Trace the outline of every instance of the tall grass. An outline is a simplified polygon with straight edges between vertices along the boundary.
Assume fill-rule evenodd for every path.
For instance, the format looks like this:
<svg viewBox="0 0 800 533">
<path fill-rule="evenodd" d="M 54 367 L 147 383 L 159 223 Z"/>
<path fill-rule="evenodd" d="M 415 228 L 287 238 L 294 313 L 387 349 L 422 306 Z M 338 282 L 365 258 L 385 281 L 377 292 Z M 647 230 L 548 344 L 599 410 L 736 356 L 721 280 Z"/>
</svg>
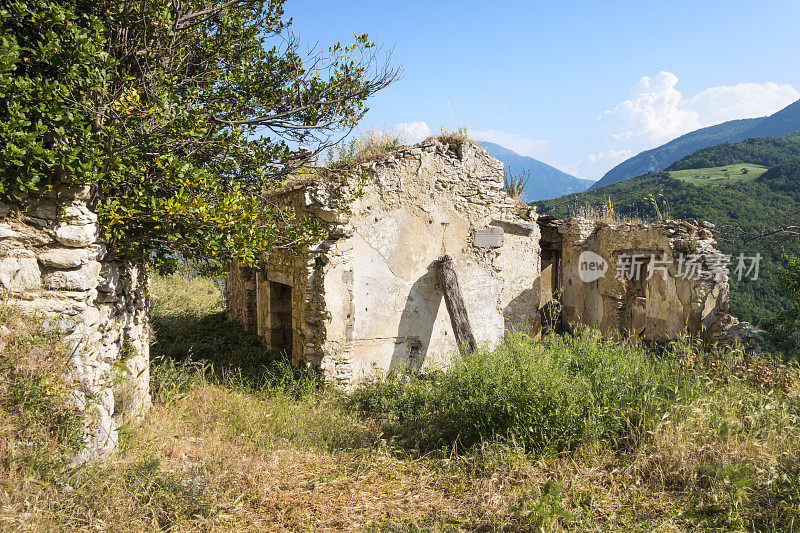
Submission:
<svg viewBox="0 0 800 533">
<path fill-rule="evenodd" d="M 366 413 L 388 416 L 393 425 L 390 430 L 405 442 L 413 442 L 428 450 L 443 447 L 468 448 L 480 443 L 501 440 L 513 443 L 539 455 L 557 454 L 602 442 L 611 443 L 616 447 L 635 446 L 646 432 L 651 429 L 675 394 L 675 380 L 667 365 L 656 364 L 651 354 L 636 345 L 603 341 L 597 332 L 588 331 L 573 337 L 548 336 L 539 344 L 523 333 L 516 333 L 494 350 L 485 349 L 458 358 L 450 368 L 419 376 L 401 369 L 389 376 L 354 392 L 353 404 Z"/>
<path fill-rule="evenodd" d="M 399 149 L 406 143 L 402 135 L 392 132 L 373 130 L 354 137 L 338 146 L 337 150 L 330 154 L 328 161 L 324 162 L 324 166 L 335 169 L 349 168 L 366 163 Z"/>
<path fill-rule="evenodd" d="M 512 174 L 509 170 L 504 173 L 504 189 L 507 194 L 514 199 L 517 200 L 523 195 L 525 188 L 530 179 L 531 175 L 530 171 L 526 172 L 524 170 L 520 176 Z"/>
</svg>

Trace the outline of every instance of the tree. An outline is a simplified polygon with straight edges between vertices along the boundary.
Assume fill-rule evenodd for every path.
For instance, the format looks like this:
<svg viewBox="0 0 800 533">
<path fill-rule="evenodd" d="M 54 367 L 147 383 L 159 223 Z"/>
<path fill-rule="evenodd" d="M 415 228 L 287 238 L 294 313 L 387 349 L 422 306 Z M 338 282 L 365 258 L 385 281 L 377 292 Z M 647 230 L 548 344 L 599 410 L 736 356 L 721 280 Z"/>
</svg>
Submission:
<svg viewBox="0 0 800 533">
<path fill-rule="evenodd" d="M 316 47 L 302 55 L 283 12 L 283 0 L 3 0 L 0 9 L 0 197 L 16 201 L 27 194 L 63 184 L 92 186 L 96 192 L 93 201 L 111 249 L 126 257 L 152 257 L 163 266 L 178 254 L 188 258 L 238 259 L 252 264 L 262 251 L 277 247 L 298 247 L 321 234 L 317 223 L 271 204 L 268 193 L 354 127 L 366 111 L 366 99 L 395 80 L 399 73 L 365 35 L 355 35 L 353 45 L 334 44 L 324 53 Z"/>
<path fill-rule="evenodd" d="M 788 297 L 789 307 L 775 313 L 765 322 L 765 327 L 768 332 L 769 339 L 775 346 L 784 351 L 785 355 L 792 359 L 797 359 L 800 351 L 800 257 L 790 255 L 785 257 L 786 264 L 778 270 L 778 276 L 779 284 Z"/>
</svg>

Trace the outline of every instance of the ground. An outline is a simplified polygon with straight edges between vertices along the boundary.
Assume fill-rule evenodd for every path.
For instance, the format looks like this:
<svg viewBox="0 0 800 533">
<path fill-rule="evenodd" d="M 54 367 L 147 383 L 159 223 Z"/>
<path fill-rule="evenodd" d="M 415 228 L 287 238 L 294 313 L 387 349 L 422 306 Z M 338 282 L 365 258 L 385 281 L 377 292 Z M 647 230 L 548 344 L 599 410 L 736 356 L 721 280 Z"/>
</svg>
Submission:
<svg viewBox="0 0 800 533">
<path fill-rule="evenodd" d="M 797 457 L 800 416 L 795 369 L 747 364 L 738 359 L 708 359 L 692 344 L 680 344 L 672 354 L 678 364 L 648 363 L 649 349 L 600 338 L 591 332 L 571 338 L 546 337 L 537 344 L 523 335 L 510 339 L 507 345 L 449 371 L 422 378 L 403 373 L 350 394 L 321 386 L 313 375 L 292 370 L 277 354 L 265 354 L 257 340 L 223 319 L 221 297 L 212 280 L 190 276 L 157 277 L 153 285 L 154 329 L 152 388 L 155 405 L 143 424 L 124 429 L 120 453 L 103 468 L 89 467 L 74 473 L 42 458 L 68 440 L 59 430 L 40 438 L 38 459 L 25 452 L 32 420 L 41 424 L 51 415 L 29 412 L 30 380 L 18 383 L 9 369 L 0 380 L 0 399 L 5 421 L 0 427 L 0 528 L 37 530 L 306 531 L 666 531 L 791 530 L 800 514 L 800 484 Z M 27 324 L 35 345 L 57 351 L 56 338 L 36 333 L 36 325 Z M 15 344 L 28 351 L 27 337 Z M 6 310 L 3 324 L 16 319 Z"/>
</svg>

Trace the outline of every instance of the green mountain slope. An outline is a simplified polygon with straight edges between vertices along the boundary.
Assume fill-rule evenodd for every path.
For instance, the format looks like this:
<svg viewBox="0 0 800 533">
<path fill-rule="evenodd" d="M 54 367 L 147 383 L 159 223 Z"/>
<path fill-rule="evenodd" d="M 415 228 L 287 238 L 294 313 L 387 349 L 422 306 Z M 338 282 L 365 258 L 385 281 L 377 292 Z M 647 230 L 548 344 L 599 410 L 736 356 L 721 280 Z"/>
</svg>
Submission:
<svg viewBox="0 0 800 533">
<path fill-rule="evenodd" d="M 750 138 L 740 142 L 734 143 L 727 142 L 699 150 L 669 166 L 667 170 L 675 170 L 694 169 L 732 165 L 743 162 L 769 167 L 800 155 L 800 133 L 791 133 L 782 137 Z"/>
<path fill-rule="evenodd" d="M 488 154 L 504 163 L 505 171 L 515 176 L 529 176 L 521 199 L 526 202 L 552 198 L 575 192 L 584 191 L 592 185 L 594 181 L 575 177 L 531 157 L 521 155 L 499 145 L 482 140 L 478 144 L 487 149 Z"/>
<path fill-rule="evenodd" d="M 800 254 L 800 244 L 797 239 L 787 239 L 781 235 L 759 236 L 796 220 L 800 202 L 800 149 L 790 148 L 800 140 L 800 134 L 724 145 L 696 153 L 670 167 L 680 170 L 652 172 L 584 192 L 536 203 L 540 212 L 562 217 L 570 215 L 587 206 L 600 211 L 611 200 L 617 217 L 655 218 L 656 212 L 648 196 L 653 195 L 659 202 L 659 208 L 666 218 L 692 218 L 713 222 L 719 230 L 717 238 L 720 250 L 735 257 L 741 254 L 751 256 L 760 253 L 763 257 L 758 280 L 731 280 L 731 311 L 742 319 L 758 323 L 766 316 L 786 305 L 786 300 L 777 285 L 775 275 L 783 253 Z M 724 156 L 726 165 L 707 168 L 689 168 L 706 160 L 721 161 Z M 765 171 L 762 163 L 782 159 Z"/>
<path fill-rule="evenodd" d="M 800 100 L 770 116 L 752 119 L 735 120 L 690 132 L 656 148 L 643 152 L 621 163 L 606 173 L 592 188 L 596 188 L 649 172 L 664 170 L 676 161 L 700 149 L 726 142 L 735 143 L 751 137 L 759 137 L 778 136 L 793 132 L 800 131 Z"/>
</svg>

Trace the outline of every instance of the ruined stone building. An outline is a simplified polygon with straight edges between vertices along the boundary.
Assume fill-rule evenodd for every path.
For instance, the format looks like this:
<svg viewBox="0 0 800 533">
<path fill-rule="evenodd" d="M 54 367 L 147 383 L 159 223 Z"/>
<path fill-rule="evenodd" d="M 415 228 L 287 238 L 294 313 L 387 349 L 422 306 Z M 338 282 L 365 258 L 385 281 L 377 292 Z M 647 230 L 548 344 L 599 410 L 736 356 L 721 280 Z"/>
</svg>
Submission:
<svg viewBox="0 0 800 533">
<path fill-rule="evenodd" d="M 227 315 L 262 337 L 267 349 L 289 351 L 294 363 L 320 369 L 330 381 L 349 384 L 373 373 L 382 373 L 402 362 L 418 368 L 444 361 L 457 351 L 457 343 L 437 266 L 440 257 L 451 256 L 469 323 L 476 343 L 494 345 L 512 328 L 539 328 L 544 307 L 560 308 L 563 325 L 583 324 L 604 330 L 617 329 L 652 339 L 672 338 L 684 331 L 699 332 L 727 307 L 727 272 L 713 268 L 719 258 L 710 229 L 682 222 L 614 224 L 583 219 L 554 220 L 509 197 L 504 190 L 503 166 L 470 140 L 452 144 L 432 138 L 367 164 L 369 178 L 362 185 L 362 194 L 344 199 L 325 179 L 310 179 L 276 192 L 272 200 L 299 213 L 313 214 L 326 224 L 328 237 L 299 255 L 280 250 L 265 255 L 263 270 L 234 264 L 228 277 Z M 588 251 L 603 259 L 606 270 L 599 278 L 584 282 L 581 269 Z M 681 277 L 682 252 L 686 250 L 697 256 L 697 279 Z M 617 279 L 615 275 L 625 258 L 638 257 L 636 280 Z M 658 275 L 648 277 L 649 261 L 659 262 Z"/>
<path fill-rule="evenodd" d="M 421 369 L 447 361 L 465 341 L 494 346 L 510 329 L 538 330 L 544 315 L 557 317 L 566 328 L 581 324 L 605 330 L 618 330 L 652 339 L 672 338 L 685 331 L 744 332 L 725 311 L 727 306 L 727 270 L 715 268 L 722 257 L 713 247 L 713 232 L 702 224 L 683 222 L 621 224 L 583 219 L 558 220 L 543 216 L 505 194 L 502 165 L 474 143 L 431 140 L 388 154 L 361 167 L 366 178 L 344 187 L 324 178 L 324 172 L 273 193 L 272 202 L 318 218 L 325 226 L 326 237 L 298 254 L 278 249 L 263 257 L 263 269 L 233 265 L 228 278 L 227 315 L 260 335 L 268 349 L 288 351 L 294 363 L 320 369 L 330 381 L 348 385 L 402 363 Z M 143 415 L 149 407 L 149 334 L 146 266 L 116 259 L 101 239 L 96 215 L 89 207 L 90 190 L 61 188 L 0 206 L 0 292 L 2 303 L 44 320 L 44 328 L 61 335 L 70 351 L 63 370 L 75 387 L 71 405 L 83 415 L 87 447 L 77 461 L 105 455 L 116 447 L 118 427 Z M 686 252 L 691 252 L 696 277 L 684 277 Z M 641 275 L 628 279 L 613 275 L 627 268 Z M 8 333 L 0 330 L 0 350 Z M 628 268 L 624 261 L 637 258 Z"/>
<path fill-rule="evenodd" d="M 276 194 L 275 202 L 293 206 L 297 212 L 311 212 L 328 224 L 328 238 L 299 255 L 277 250 L 266 257 L 264 271 L 234 267 L 228 278 L 228 315 L 263 337 L 268 348 L 291 351 L 293 362 L 320 368 L 330 379 L 346 383 L 375 369 L 385 370 L 403 361 L 419 368 L 453 352 L 456 343 L 436 271 L 437 258 L 452 255 L 476 342 L 495 343 L 508 328 L 526 325 L 534 319 L 538 308 L 539 230 L 532 210 L 507 196 L 503 188 L 502 165 L 474 143 L 454 145 L 433 141 L 400 151 L 371 164 L 371 176 L 360 194 L 344 205 L 325 180 L 310 181 Z"/>
</svg>

